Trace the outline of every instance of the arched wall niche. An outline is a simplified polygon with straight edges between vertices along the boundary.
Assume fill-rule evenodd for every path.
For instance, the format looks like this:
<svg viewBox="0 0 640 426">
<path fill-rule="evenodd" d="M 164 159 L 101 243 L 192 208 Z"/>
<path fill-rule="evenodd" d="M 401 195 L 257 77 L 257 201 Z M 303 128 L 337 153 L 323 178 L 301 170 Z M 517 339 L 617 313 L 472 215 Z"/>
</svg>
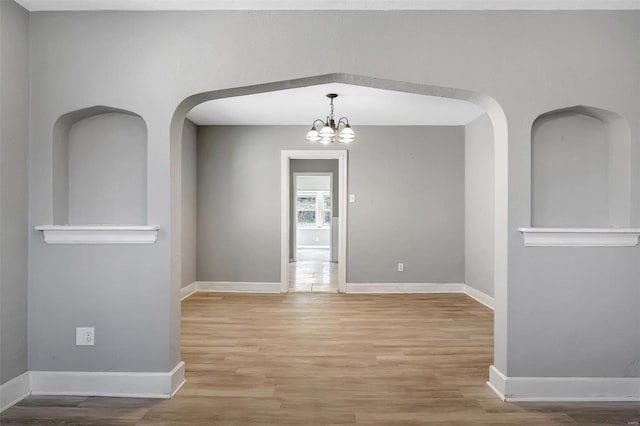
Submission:
<svg viewBox="0 0 640 426">
<path fill-rule="evenodd" d="M 533 122 L 531 134 L 532 188 L 531 214 L 533 227 L 594 228 L 619 227 L 629 227 L 630 220 L 630 129 L 627 121 L 618 114 L 599 108 L 579 105 L 547 112 L 541 115 Z"/>
<path fill-rule="evenodd" d="M 495 146 L 494 253 L 494 297 L 495 303 L 494 326 L 494 364 L 499 371 L 506 371 L 507 353 L 507 259 L 508 233 L 507 221 L 508 203 L 508 131 L 506 117 L 502 108 L 496 100 L 489 96 L 472 91 L 376 78 L 342 73 L 335 73 L 261 84 L 209 91 L 195 94 L 184 99 L 177 107 L 172 118 L 170 138 L 171 144 L 171 238 L 172 313 L 178 313 L 177 317 L 172 317 L 172 360 L 179 360 L 179 351 L 181 255 L 181 149 L 183 128 L 187 113 L 197 105 L 210 100 L 332 83 L 339 83 L 432 96 L 439 96 L 468 101 L 476 104 L 485 110 L 492 122 Z"/>
<path fill-rule="evenodd" d="M 130 111 L 104 106 L 93 106 L 64 114 L 55 123 L 53 134 L 53 223 L 57 225 L 141 225 L 147 223 L 147 127 L 141 116 Z"/>
</svg>

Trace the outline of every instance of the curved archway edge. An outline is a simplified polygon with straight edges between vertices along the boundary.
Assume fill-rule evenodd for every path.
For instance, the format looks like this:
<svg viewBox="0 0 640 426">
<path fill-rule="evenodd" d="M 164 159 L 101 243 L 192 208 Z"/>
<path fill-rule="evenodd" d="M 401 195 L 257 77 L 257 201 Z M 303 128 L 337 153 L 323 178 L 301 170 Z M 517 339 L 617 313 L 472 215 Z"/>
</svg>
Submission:
<svg viewBox="0 0 640 426">
<path fill-rule="evenodd" d="M 502 108 L 497 101 L 488 95 L 468 90 L 436 86 L 342 73 L 334 73 L 211 91 L 195 94 L 184 99 L 177 107 L 172 118 L 170 131 L 171 151 L 171 257 L 172 304 L 178 305 L 171 312 L 178 312 L 178 318 L 171 318 L 172 329 L 179 331 L 180 313 L 181 237 L 181 213 L 180 209 L 181 189 L 181 166 L 180 161 L 182 130 L 187 113 L 197 105 L 211 100 L 284 90 L 331 83 L 339 83 L 423 95 L 451 98 L 471 102 L 483 108 L 491 120 L 494 133 L 494 161 L 495 173 L 494 190 L 495 194 L 494 205 L 494 364 L 491 368 L 503 372 L 507 372 L 507 323 L 508 213 L 508 131 L 506 117 Z"/>
</svg>

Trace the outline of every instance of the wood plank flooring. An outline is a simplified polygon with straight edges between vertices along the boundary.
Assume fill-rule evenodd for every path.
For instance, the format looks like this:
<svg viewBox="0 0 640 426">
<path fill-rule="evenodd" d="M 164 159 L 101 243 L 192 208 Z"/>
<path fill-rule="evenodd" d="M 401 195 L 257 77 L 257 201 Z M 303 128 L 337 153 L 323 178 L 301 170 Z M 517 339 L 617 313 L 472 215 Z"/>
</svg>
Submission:
<svg viewBox="0 0 640 426">
<path fill-rule="evenodd" d="M 280 295 L 198 293 L 183 301 L 182 338 L 183 359 L 187 367 L 187 383 L 172 400 L 83 397 L 29 397 L 0 415 L 1 424 L 154 425 L 324 425 L 328 424 L 409 425 L 436 424 L 511 425 L 633 424 L 640 420 L 640 403 L 513 404 L 501 402 L 486 386 L 488 366 L 492 364 L 493 312 L 463 294 L 389 295 L 352 295 L 299 293 Z"/>
</svg>

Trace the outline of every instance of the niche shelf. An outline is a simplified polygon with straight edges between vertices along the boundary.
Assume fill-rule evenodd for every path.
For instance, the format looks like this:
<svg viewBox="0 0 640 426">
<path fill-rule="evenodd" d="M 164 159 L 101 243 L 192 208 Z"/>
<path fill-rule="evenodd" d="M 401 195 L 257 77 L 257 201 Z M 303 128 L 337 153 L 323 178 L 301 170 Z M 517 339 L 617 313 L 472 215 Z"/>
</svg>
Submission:
<svg viewBox="0 0 640 426">
<path fill-rule="evenodd" d="M 633 247 L 638 245 L 640 229 L 629 227 L 631 210 L 630 187 L 630 129 L 627 121 L 617 113 L 594 107 L 578 105 L 547 112 L 539 116 L 533 123 L 531 131 L 531 209 L 532 227 L 520 228 L 526 246 L 539 247 Z"/>
<path fill-rule="evenodd" d="M 34 227 L 38 231 L 42 231 L 45 242 L 49 244 L 154 244 L 157 239 L 159 226 L 147 225 L 147 127 L 142 117 L 134 112 L 106 106 L 92 106 L 67 113 L 58 118 L 53 129 L 52 165 L 53 175 L 52 200 L 53 224 Z"/>
<path fill-rule="evenodd" d="M 61 225 L 45 225 L 43 226 L 36 226 L 34 230 L 43 231 L 44 241 L 49 244 L 152 244 L 156 242 L 159 226 L 153 225 L 87 225 L 83 226 Z"/>
<path fill-rule="evenodd" d="M 539 228 L 518 228 L 523 235 L 525 246 L 534 247 L 633 247 L 638 245 L 640 233 L 640 228 Z"/>
</svg>

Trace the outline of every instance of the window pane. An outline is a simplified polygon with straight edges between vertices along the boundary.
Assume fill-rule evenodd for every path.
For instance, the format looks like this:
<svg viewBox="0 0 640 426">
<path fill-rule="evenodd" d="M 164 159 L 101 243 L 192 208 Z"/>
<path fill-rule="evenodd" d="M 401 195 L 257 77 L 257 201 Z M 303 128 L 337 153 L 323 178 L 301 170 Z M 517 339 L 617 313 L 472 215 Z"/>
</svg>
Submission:
<svg viewBox="0 0 640 426">
<path fill-rule="evenodd" d="M 297 216 L 297 220 L 299 224 L 315 224 L 316 222 L 316 212 L 314 211 L 298 211 Z"/>
<path fill-rule="evenodd" d="M 297 199 L 297 210 L 315 210 L 316 208 L 316 196 L 314 195 L 306 195 L 302 196 L 298 196 Z"/>
<path fill-rule="evenodd" d="M 326 225 L 330 225 L 331 223 L 331 212 L 329 211 L 325 211 L 324 216 L 324 224 Z"/>
<path fill-rule="evenodd" d="M 324 200 L 324 210 L 331 210 L 331 198 L 330 194 L 324 194 L 323 198 Z"/>
</svg>

